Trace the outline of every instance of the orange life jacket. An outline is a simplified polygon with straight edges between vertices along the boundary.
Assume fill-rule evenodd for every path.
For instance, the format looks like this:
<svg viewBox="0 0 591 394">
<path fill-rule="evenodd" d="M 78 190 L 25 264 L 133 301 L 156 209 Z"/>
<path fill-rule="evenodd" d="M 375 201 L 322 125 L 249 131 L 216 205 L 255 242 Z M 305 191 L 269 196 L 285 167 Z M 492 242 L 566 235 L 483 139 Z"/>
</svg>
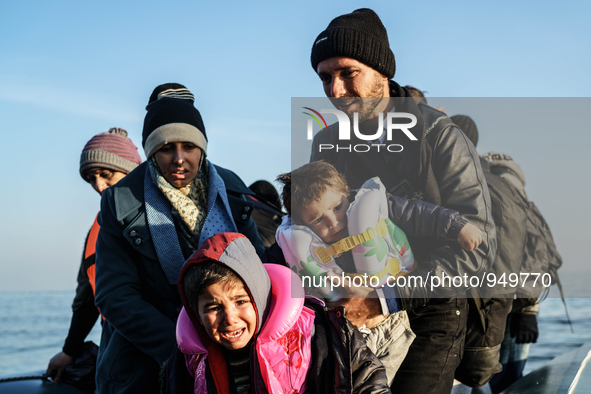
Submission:
<svg viewBox="0 0 591 394">
<path fill-rule="evenodd" d="M 100 227 L 97 221 L 98 213 L 91 228 L 89 234 L 87 241 L 84 255 L 85 263 L 87 263 L 86 259 L 87 260 L 92 257 L 93 261 L 89 262 L 89 266 L 85 265 L 88 278 L 93 291 L 94 296 L 96 292 L 95 285 L 95 269 L 94 256 L 96 252 L 96 244 L 99 231 Z"/>
</svg>

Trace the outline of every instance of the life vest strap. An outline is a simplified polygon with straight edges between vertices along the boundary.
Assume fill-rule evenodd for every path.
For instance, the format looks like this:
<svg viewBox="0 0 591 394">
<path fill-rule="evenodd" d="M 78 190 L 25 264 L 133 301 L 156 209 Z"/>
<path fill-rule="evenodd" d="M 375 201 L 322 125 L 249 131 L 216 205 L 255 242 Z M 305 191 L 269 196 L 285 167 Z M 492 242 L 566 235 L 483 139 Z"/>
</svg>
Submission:
<svg viewBox="0 0 591 394">
<path fill-rule="evenodd" d="M 386 236 L 388 233 L 387 225 L 383 217 L 374 228 L 371 228 L 360 234 L 348 236 L 334 243 L 328 247 L 318 246 L 315 250 L 316 254 L 324 264 L 328 264 L 332 259 L 335 256 L 352 249 L 356 246 L 362 244 L 379 236 Z"/>
<path fill-rule="evenodd" d="M 384 278 L 387 278 L 388 276 L 392 276 L 396 278 L 407 275 L 416 269 L 417 265 L 416 259 L 412 269 L 408 271 L 402 271 L 400 263 L 397 258 L 390 258 L 387 262 L 382 270 L 376 273 L 369 275 L 371 277 L 377 277 L 380 284 L 384 282 Z M 358 276 L 363 277 L 364 275 L 357 273 L 347 273 L 346 276 Z"/>
</svg>

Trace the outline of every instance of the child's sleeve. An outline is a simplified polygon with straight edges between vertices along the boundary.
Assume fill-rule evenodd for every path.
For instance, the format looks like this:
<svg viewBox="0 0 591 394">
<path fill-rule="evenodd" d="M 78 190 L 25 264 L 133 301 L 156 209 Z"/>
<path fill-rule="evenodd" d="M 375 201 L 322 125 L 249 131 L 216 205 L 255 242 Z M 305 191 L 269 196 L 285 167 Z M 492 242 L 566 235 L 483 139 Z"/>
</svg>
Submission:
<svg viewBox="0 0 591 394">
<path fill-rule="evenodd" d="M 459 212 L 419 200 L 412 200 L 402 197 L 388 194 L 388 200 L 389 218 L 409 236 L 418 237 L 428 237 L 438 239 L 443 239 L 456 240 L 463 227 L 467 224 L 467 220 L 461 217 Z"/>
</svg>

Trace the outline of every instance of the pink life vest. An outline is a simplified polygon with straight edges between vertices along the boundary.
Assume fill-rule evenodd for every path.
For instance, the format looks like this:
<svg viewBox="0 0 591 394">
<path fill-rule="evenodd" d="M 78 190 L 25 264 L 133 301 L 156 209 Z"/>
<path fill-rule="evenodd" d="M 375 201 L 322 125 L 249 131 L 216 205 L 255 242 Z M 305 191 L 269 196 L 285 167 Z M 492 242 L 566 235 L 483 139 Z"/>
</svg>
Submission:
<svg viewBox="0 0 591 394">
<path fill-rule="evenodd" d="M 269 393 L 300 393 L 305 391 L 305 380 L 311 361 L 311 339 L 315 313 L 304 305 L 305 294 L 299 278 L 293 271 L 286 267 L 274 264 L 264 264 L 271 281 L 272 291 L 268 317 L 256 339 L 256 360 L 250 360 L 259 363 L 261 374 Z M 177 321 L 176 336 L 178 347 L 185 355 L 186 368 L 194 378 L 194 394 L 207 394 L 205 363 L 208 353 L 199 335 L 186 311 L 183 307 Z"/>
</svg>

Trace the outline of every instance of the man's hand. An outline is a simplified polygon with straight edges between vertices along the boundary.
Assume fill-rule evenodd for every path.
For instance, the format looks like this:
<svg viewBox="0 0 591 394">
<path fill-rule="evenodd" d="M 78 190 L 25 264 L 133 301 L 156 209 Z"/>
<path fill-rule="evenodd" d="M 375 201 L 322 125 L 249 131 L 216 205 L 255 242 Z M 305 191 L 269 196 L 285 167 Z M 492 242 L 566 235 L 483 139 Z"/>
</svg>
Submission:
<svg viewBox="0 0 591 394">
<path fill-rule="evenodd" d="M 53 357 L 50 361 L 46 372 L 46 376 L 53 377 L 53 382 L 60 383 L 65 369 L 68 365 L 73 364 L 74 358 L 70 356 L 63 352 L 60 352 Z"/>
<path fill-rule="evenodd" d="M 326 303 L 331 308 L 341 306 L 345 306 L 345 315 L 350 322 L 356 327 L 361 327 L 364 325 L 370 329 L 385 319 L 382 310 L 380 302 L 374 289 L 366 287 L 348 287 L 346 290 L 346 296 L 352 298 L 344 298 L 338 302 Z"/>
<path fill-rule="evenodd" d="M 463 249 L 467 251 L 471 251 L 475 249 L 479 246 L 482 241 L 482 234 L 480 230 L 475 226 L 473 224 L 467 223 L 462 229 L 459 234 L 457 241 Z"/>
</svg>

